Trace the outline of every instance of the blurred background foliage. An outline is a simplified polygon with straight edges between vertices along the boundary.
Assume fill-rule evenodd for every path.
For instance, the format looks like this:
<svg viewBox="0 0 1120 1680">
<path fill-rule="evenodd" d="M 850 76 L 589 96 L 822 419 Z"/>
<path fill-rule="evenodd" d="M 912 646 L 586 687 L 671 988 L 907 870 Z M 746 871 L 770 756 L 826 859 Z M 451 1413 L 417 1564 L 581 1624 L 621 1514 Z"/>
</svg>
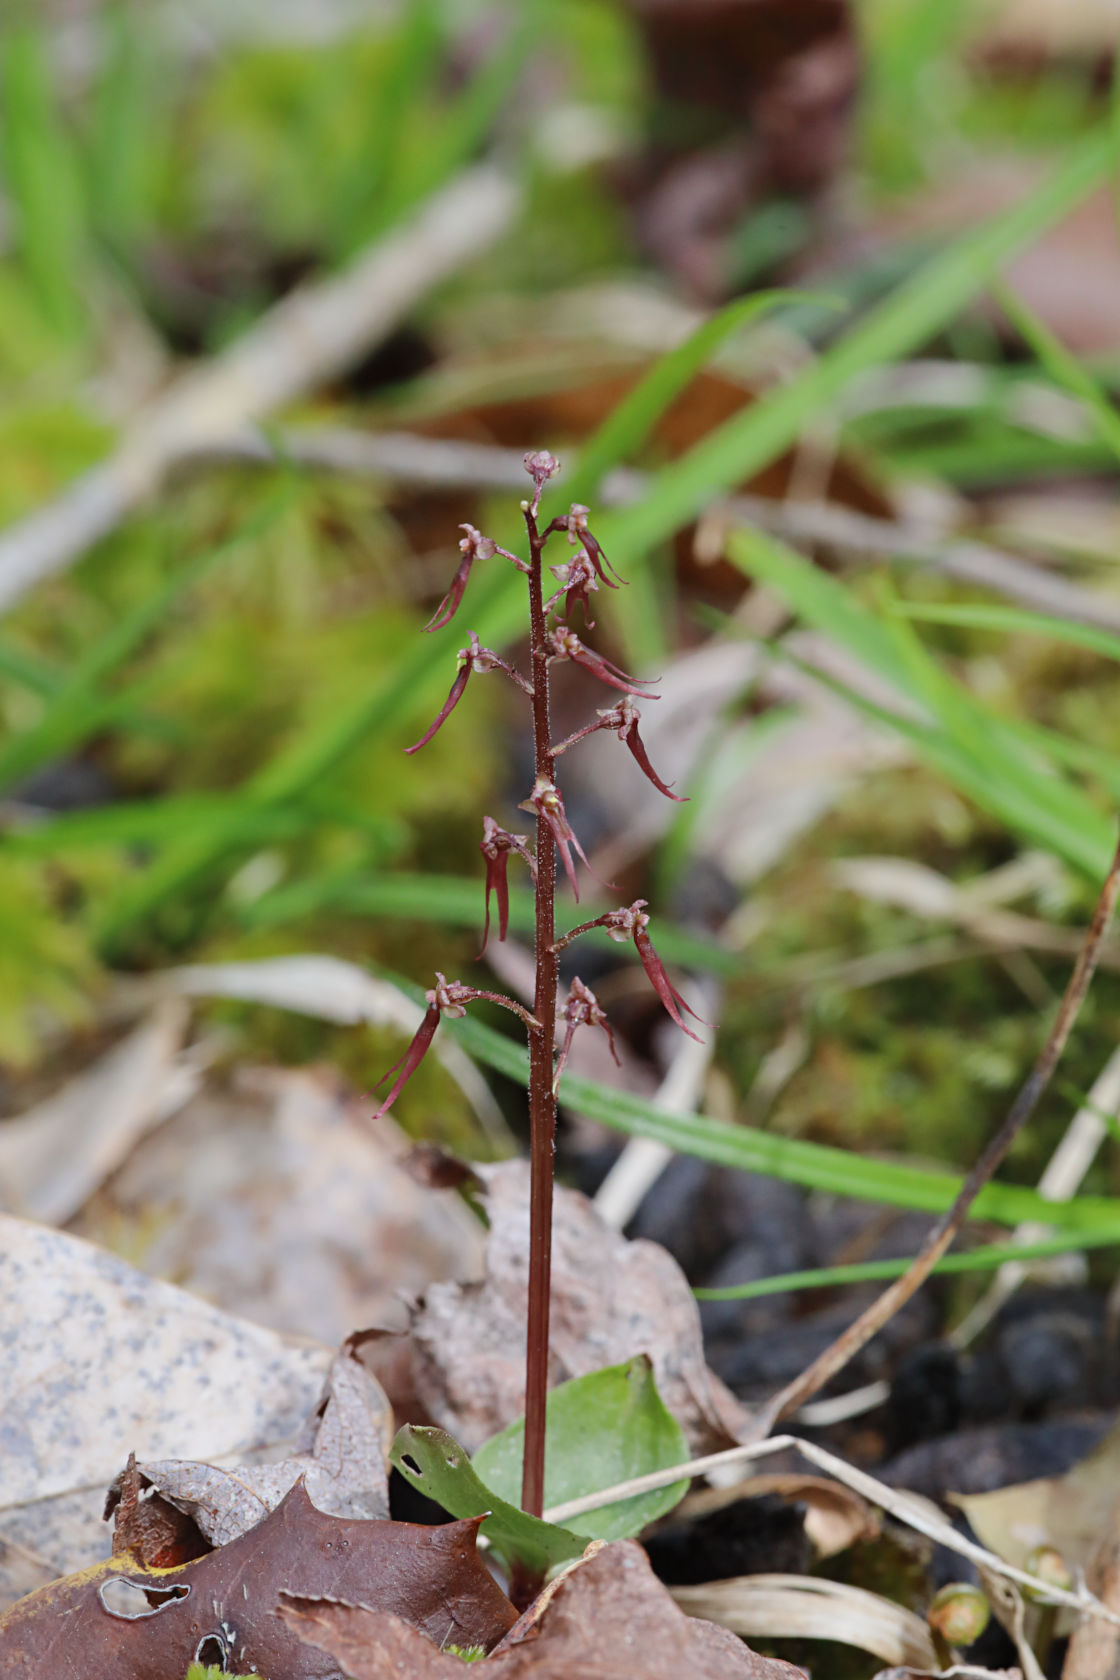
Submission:
<svg viewBox="0 0 1120 1680">
<path fill-rule="evenodd" d="M 11 527 L 101 460 L 180 365 L 217 354 L 294 287 L 343 266 L 479 157 L 494 157 L 525 195 L 512 228 L 429 296 L 365 361 L 283 420 L 574 450 L 681 325 L 743 293 L 788 284 L 841 300 L 841 309 L 788 302 L 689 388 L 627 462 L 669 472 L 755 396 L 795 377 L 909 284 L 924 311 L 906 350 L 849 358 L 837 401 L 822 402 L 792 459 L 779 426 L 720 487 L 818 499 L 886 521 L 926 516 L 945 537 L 979 535 L 1120 609 L 1115 574 L 1117 440 L 1102 420 L 1120 373 L 1120 300 L 1109 188 L 1070 206 L 1062 241 L 1044 233 L 1014 283 L 1092 385 L 1078 390 L 1044 343 L 989 305 L 938 303 L 938 253 L 1030 195 L 1074 153 L 1113 133 L 1111 58 L 1105 33 L 1016 23 L 1017 7 L 930 0 L 743 6 L 728 64 L 771 51 L 750 34 L 778 11 L 784 45 L 741 100 L 714 81 L 707 104 L 665 69 L 686 7 L 575 0 L 270 7 L 229 0 L 224 8 L 122 3 L 5 9 L 0 45 L 0 520 Z M 512 499 L 316 472 L 283 459 L 271 466 L 214 463 L 175 476 L 158 500 L 6 611 L 0 630 L 0 1059 L 13 1108 L 47 1066 L 97 1038 L 114 975 L 181 962 L 316 949 L 386 966 L 422 983 L 473 961 L 478 931 L 417 901 L 416 875 L 477 881 L 480 811 L 514 808 L 526 761 L 511 695 L 482 682 L 424 754 L 402 757 L 438 705 L 452 664 L 447 647 L 418 664 L 417 635 L 449 578 L 460 518 L 513 541 Z M 855 609 L 840 688 L 894 681 L 901 719 L 923 709 L 928 737 L 899 759 L 846 768 L 837 794 L 749 879 L 706 845 L 751 753 L 787 715 L 772 693 L 730 693 L 696 773 L 694 806 L 619 866 L 630 894 L 656 886 L 667 923 L 722 941 L 726 992 L 712 1111 L 801 1138 L 963 1164 L 988 1133 L 1030 1060 L 1069 956 L 969 939 L 951 919 L 839 887 L 836 862 L 883 854 L 928 867 L 958 886 L 1042 853 L 1015 906 L 1033 924 L 1074 930 L 1092 901 L 1120 788 L 1118 651 L 1074 645 L 1058 622 L 991 627 L 941 610 L 1001 600 L 938 570 L 879 560 L 850 570 L 820 545 L 812 577 L 841 581 Z M 603 616 L 617 656 L 673 664 L 727 621 L 768 646 L 794 624 L 831 623 L 833 604 L 771 554 L 765 588 L 787 615 L 751 617 L 748 569 L 666 513 L 663 537 L 629 545 L 635 586 Z M 237 1055 L 332 1060 L 365 1085 L 397 1051 L 393 1033 L 357 1034 L 246 1005 L 214 1005 Z M 1029 1180 L 1114 1044 L 1118 985 L 1109 972 L 1093 994 L 1066 1076 L 1010 1168 Z M 482 1148 L 458 1090 L 435 1066 L 400 1101 L 404 1124 Z M 763 1102 L 759 1082 L 777 1045 L 797 1041 L 787 1075 Z M 894 960 L 934 937 L 957 947 L 927 965 Z M 650 1017 L 622 1004 L 632 1042 L 650 1052 Z M 1100 274 L 1112 301 L 1094 316 L 1077 288 Z M 1112 1152 L 1088 1187 L 1120 1190 Z M 719 876 L 705 899 L 698 856 Z M 593 832 L 594 787 L 579 794 Z"/>
</svg>

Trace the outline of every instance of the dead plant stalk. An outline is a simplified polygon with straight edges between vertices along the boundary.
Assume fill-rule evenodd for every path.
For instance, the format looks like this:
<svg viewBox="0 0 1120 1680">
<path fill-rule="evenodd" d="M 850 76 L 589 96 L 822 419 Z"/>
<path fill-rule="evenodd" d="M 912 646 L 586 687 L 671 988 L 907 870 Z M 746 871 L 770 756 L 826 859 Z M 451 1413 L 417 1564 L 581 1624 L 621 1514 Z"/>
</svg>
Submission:
<svg viewBox="0 0 1120 1680">
<path fill-rule="evenodd" d="M 1091 982 L 1120 889 L 1120 849 L 1118 845 L 1060 1006 L 1038 1059 L 1017 1095 L 1003 1123 L 972 1168 L 950 1208 L 936 1224 L 907 1271 L 884 1290 L 857 1319 L 766 1407 L 768 1428 L 792 1414 L 833 1378 L 915 1293 L 956 1238 L 977 1195 L 998 1170 L 1012 1144 L 1033 1113 L 1055 1070 Z"/>
</svg>

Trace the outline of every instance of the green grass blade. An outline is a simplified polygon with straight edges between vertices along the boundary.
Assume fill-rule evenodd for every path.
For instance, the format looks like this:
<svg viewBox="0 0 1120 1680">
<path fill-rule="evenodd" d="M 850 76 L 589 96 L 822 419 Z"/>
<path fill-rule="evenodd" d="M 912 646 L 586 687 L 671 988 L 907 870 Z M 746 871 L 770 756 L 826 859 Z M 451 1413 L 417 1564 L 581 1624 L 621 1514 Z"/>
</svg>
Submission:
<svg viewBox="0 0 1120 1680">
<path fill-rule="evenodd" d="M 914 1168 L 799 1139 L 789 1138 L 700 1116 L 673 1114 L 634 1094 L 565 1075 L 560 1098 L 568 1108 L 626 1134 L 651 1138 L 681 1153 L 815 1189 L 932 1213 L 945 1212 L 960 1188 L 961 1180 L 953 1174 Z M 974 1205 L 974 1215 L 1012 1226 L 1031 1219 L 1064 1231 L 1120 1233 L 1120 1197 L 1081 1197 L 1068 1203 L 1049 1202 L 1029 1188 L 997 1183 L 986 1186 Z M 528 1054 L 517 1043 L 469 1017 L 441 1025 L 477 1060 L 522 1084 L 527 1080 Z M 422 993 L 415 987 L 401 987 L 418 1001 Z"/>
<path fill-rule="evenodd" d="M 6 677 L 46 700 L 56 694 L 64 679 L 53 664 L 6 638 L 0 638 L 0 676 Z"/>
<path fill-rule="evenodd" d="M 907 1258 L 856 1263 L 782 1274 L 727 1288 L 696 1288 L 693 1293 L 701 1300 L 753 1299 L 774 1294 L 818 1288 L 829 1288 L 870 1281 L 885 1281 L 903 1275 L 912 1262 Z M 995 1244 L 979 1246 L 967 1252 L 943 1257 L 932 1270 L 939 1275 L 995 1270 L 1007 1262 L 1027 1262 L 1094 1248 L 1120 1245 L 1120 1228 L 1119 1224 L 1115 1231 L 1077 1231 L 1027 1244 Z"/>
<path fill-rule="evenodd" d="M 937 255 L 801 373 L 713 431 L 682 458 L 663 469 L 643 501 L 600 522 L 599 537 L 621 569 L 694 518 L 713 499 L 755 473 L 792 443 L 812 416 L 830 407 L 854 376 L 907 355 L 947 324 L 984 286 L 995 267 L 1022 248 L 1107 179 L 1120 156 L 1120 137 L 1106 130 L 1077 148 L 1067 162 L 1029 198 Z"/>
<path fill-rule="evenodd" d="M 72 750 L 103 726 L 106 707 L 114 704 L 99 692 L 100 685 L 164 622 L 173 603 L 220 562 L 245 543 L 262 535 L 283 513 L 291 493 L 291 485 L 285 480 L 252 519 L 229 537 L 174 573 L 163 585 L 141 600 L 87 651 L 53 695 L 41 718 L 33 727 L 11 738 L 0 750 L 0 789 L 8 788 L 46 762 Z"/>
<path fill-rule="evenodd" d="M 953 687 L 923 651 L 907 647 L 846 588 L 792 551 L 757 532 L 734 532 L 727 549 L 732 560 L 782 594 L 803 618 L 850 652 L 871 672 L 888 682 L 916 712 L 909 716 L 869 700 L 811 665 L 804 667 L 865 714 L 904 736 L 928 763 L 1012 829 L 1066 858 L 1092 879 L 1101 879 L 1114 849 L 1110 823 L 1078 786 L 1056 772 L 1016 730 Z M 803 665 L 788 649 L 780 646 L 774 651 Z"/>
<path fill-rule="evenodd" d="M 1084 648 L 1113 660 L 1120 660 L 1120 635 L 1076 621 L 1021 609 L 980 603 L 956 604 L 929 604 L 898 601 L 892 607 L 893 612 L 908 619 L 944 625 L 1009 634 L 1037 634 Z"/>
<path fill-rule="evenodd" d="M 352 167 L 343 176 L 329 208 L 329 235 L 334 256 L 348 258 L 392 221 L 395 211 L 389 200 L 400 189 L 394 177 L 399 167 L 401 130 L 411 108 L 423 100 L 434 85 L 444 55 L 444 39 L 439 7 L 431 0 L 415 0 L 403 9 L 370 94 L 365 130 Z"/>
<path fill-rule="evenodd" d="M 39 31 L 23 27 L 12 32 L 0 48 L 0 129 L 5 185 L 15 212 L 19 253 L 45 319 L 60 337 L 72 340 L 80 335 L 85 317 L 81 298 L 82 264 L 86 235 L 81 180 L 73 145 L 61 122 L 51 78 L 46 42 Z"/>
<path fill-rule="evenodd" d="M 350 871 L 343 874 L 306 879 L 265 894 L 241 911 L 241 923 L 250 927 L 278 926 L 328 909 L 349 915 L 420 921 L 478 930 L 481 937 L 483 910 L 483 880 L 395 871 L 381 875 Z M 666 922 L 654 921 L 651 933 L 665 961 L 728 977 L 745 972 L 747 958 Z M 534 897 L 529 889 L 510 887 L 510 928 L 516 933 L 531 935 L 534 927 Z M 559 912 L 561 930 L 597 916 L 608 904 L 582 903 L 567 916 Z M 607 936 L 598 929 L 584 937 L 607 946 Z"/>
<path fill-rule="evenodd" d="M 1006 281 L 996 277 L 992 283 L 992 290 L 997 300 L 1043 367 L 1057 383 L 1083 402 L 1101 439 L 1120 461 L 1120 417 L 1108 395 L 1085 364 L 1068 350 L 1048 327 Z"/>
<path fill-rule="evenodd" d="M 722 345 L 741 329 L 789 302 L 827 302 L 790 290 L 769 290 L 741 298 L 707 318 L 685 340 L 656 361 L 620 401 L 580 450 L 573 474 L 564 476 L 564 495 L 572 501 L 590 504 L 606 474 L 623 462 L 631 460 L 645 442 L 659 419 Z"/>
</svg>

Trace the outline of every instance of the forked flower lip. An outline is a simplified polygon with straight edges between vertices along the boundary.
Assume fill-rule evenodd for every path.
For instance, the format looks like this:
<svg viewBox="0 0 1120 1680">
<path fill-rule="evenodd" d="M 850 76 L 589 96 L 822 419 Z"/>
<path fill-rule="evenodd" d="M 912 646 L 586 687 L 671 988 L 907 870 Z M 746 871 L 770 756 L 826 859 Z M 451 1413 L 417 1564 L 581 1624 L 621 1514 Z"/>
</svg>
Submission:
<svg viewBox="0 0 1120 1680">
<path fill-rule="evenodd" d="M 680 1028 L 697 1042 L 703 1042 L 683 1020 L 682 1009 L 703 1025 L 710 1025 L 688 1003 L 672 983 L 661 959 L 655 950 L 647 932 L 650 918 L 645 908 L 647 900 L 637 899 L 630 906 L 614 909 L 570 930 L 553 944 L 553 951 L 560 952 L 578 937 L 594 928 L 602 927 L 613 941 L 622 943 L 632 940 L 648 977 L 667 1012 Z"/>
<path fill-rule="evenodd" d="M 511 833 L 499 826 L 492 817 L 485 816 L 483 820 L 483 837 L 479 848 L 486 860 L 485 905 L 485 922 L 482 946 L 478 955 L 478 961 L 485 955 L 490 927 L 490 899 L 492 890 L 497 898 L 499 918 L 499 942 L 507 937 L 509 913 L 508 860 L 513 851 L 525 859 L 535 882 L 537 876 L 536 861 L 528 847 L 528 837 Z"/>
<path fill-rule="evenodd" d="M 545 822 L 558 850 L 575 899 L 579 901 L 579 890 L 571 855 L 572 846 L 586 867 L 594 874 L 586 855 L 566 816 L 562 797 L 554 782 L 543 776 L 538 776 L 529 798 L 518 807 L 533 812 Z"/>
<path fill-rule="evenodd" d="M 557 1091 L 568 1057 L 575 1032 L 580 1026 L 589 1025 L 601 1027 L 606 1033 L 611 1054 L 616 1066 L 621 1066 L 615 1043 L 613 1032 L 608 1019 L 593 991 L 577 976 L 572 980 L 563 1015 L 566 1026 L 565 1034 L 553 1081 L 553 1093 Z"/>
<path fill-rule="evenodd" d="M 444 705 L 422 737 L 411 746 L 403 749 L 407 755 L 417 752 L 431 740 L 461 699 L 472 671 L 487 672 L 500 669 L 531 695 L 532 687 L 520 673 L 491 649 L 481 647 L 478 635 L 473 630 L 468 633 L 469 646 L 458 651 L 458 672 Z"/>
<path fill-rule="evenodd" d="M 566 626 L 557 626 L 549 632 L 548 641 L 551 659 L 559 661 L 570 661 L 578 664 L 605 683 L 624 692 L 649 700 L 658 697 L 649 692 L 654 679 L 633 679 L 602 655 L 587 647 L 575 633 Z"/>
<path fill-rule="evenodd" d="M 405 1052 L 376 1083 L 380 1085 L 399 1069 L 399 1074 L 388 1095 L 370 1118 L 382 1118 L 394 1104 L 403 1088 L 419 1066 L 431 1045 L 441 1017 L 453 1019 L 464 1017 L 467 1003 L 479 1000 L 493 1002 L 517 1014 L 529 1028 L 539 1030 L 540 1022 L 517 1002 L 501 994 L 465 985 L 457 981 L 448 981 L 442 972 L 436 971 L 436 985 L 425 993 L 426 1010 L 418 1028 Z"/>
</svg>

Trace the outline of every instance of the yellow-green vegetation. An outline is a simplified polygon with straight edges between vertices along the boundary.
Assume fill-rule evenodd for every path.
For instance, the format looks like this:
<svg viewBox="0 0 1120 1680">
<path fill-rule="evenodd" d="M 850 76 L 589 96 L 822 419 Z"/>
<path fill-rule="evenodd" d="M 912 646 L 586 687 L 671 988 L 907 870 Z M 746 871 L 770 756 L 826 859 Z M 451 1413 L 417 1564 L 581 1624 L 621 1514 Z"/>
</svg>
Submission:
<svg viewBox="0 0 1120 1680">
<path fill-rule="evenodd" d="M 10 227 L 0 258 L 0 528 L 35 511 L 106 454 L 182 358 L 209 356 L 300 281 L 334 271 L 492 145 L 525 190 L 524 208 L 497 246 L 426 298 L 383 354 L 281 417 L 275 464 L 199 466 L 4 613 L 0 642 L 0 1065 L 20 1078 L 90 1023 L 112 972 L 320 950 L 429 983 L 433 968 L 466 972 L 477 950 L 481 900 L 477 815 L 508 800 L 520 740 L 499 679 L 483 680 L 422 755 L 402 758 L 446 694 L 456 639 L 420 636 L 463 518 L 515 544 L 515 509 L 493 492 L 400 495 L 389 483 L 298 467 L 282 455 L 287 423 L 490 435 L 478 409 L 515 401 L 557 433 L 520 441 L 564 449 L 574 423 L 563 396 L 641 354 L 594 325 L 581 290 L 606 281 L 661 289 L 611 168 L 670 130 L 633 19 L 610 0 L 454 6 L 425 0 L 311 43 L 237 33 L 204 59 L 180 52 L 133 9 L 107 7 L 84 74 L 69 78 L 35 18 L 0 25 L 0 171 Z M 959 1169 L 989 1133 L 1031 1058 L 1069 962 L 1056 950 L 975 951 L 961 926 L 838 887 L 835 862 L 889 854 L 964 886 L 1030 851 L 1050 857 L 1051 871 L 1009 908 L 1071 938 L 1091 905 L 1120 799 L 1120 678 L 1114 646 L 932 571 L 888 561 L 860 570 L 812 564 L 775 540 L 737 535 L 716 592 L 728 612 L 740 577 L 762 582 L 797 624 L 835 638 L 881 698 L 838 686 L 910 759 L 860 780 L 743 898 L 745 948 L 666 925 L 666 960 L 718 973 L 725 987 L 712 1114 L 750 1122 L 756 1166 L 789 1141 L 803 1183 L 827 1179 L 837 1163 L 819 1149 L 867 1151 L 844 1188 L 904 1196 L 881 1162 Z M 578 482 L 587 501 L 616 460 L 651 471 L 649 491 L 633 509 L 604 510 L 602 541 L 632 584 L 604 619 L 620 656 L 655 671 L 696 638 L 697 571 L 674 566 L 674 542 L 715 499 L 751 480 L 823 420 L 871 486 L 951 492 L 983 523 L 987 489 L 1116 482 L 1115 366 L 1073 359 L 1014 297 L 1014 346 L 974 304 L 1018 250 L 1116 175 L 1117 145 L 1099 74 L 1057 62 L 1026 78 L 1002 77 L 978 48 L 979 13 L 959 0 L 867 0 L 857 8 L 865 73 L 844 190 L 867 205 L 895 206 L 1015 144 L 1045 167 L 1009 210 L 932 248 L 900 240 L 893 269 L 842 260 L 821 286 L 846 307 L 781 301 L 773 328 L 808 347 L 722 425 L 669 450 L 649 435 L 657 406 Z M 232 1034 L 231 1055 L 335 1063 L 363 1089 L 402 1048 L 388 1030 L 360 1035 L 253 1004 L 205 1006 Z M 1027 1184 L 1110 1052 L 1118 980 L 1106 971 L 1089 999 L 1062 1077 L 1007 1169 Z M 730 242 L 750 285 L 773 287 L 813 232 L 813 215 L 776 199 L 746 211 Z M 463 1150 L 487 1148 L 457 1086 L 430 1061 L 400 1099 L 401 1122 Z M 662 903 L 683 892 L 721 765 L 717 748 L 647 869 Z M 1107 593 L 1111 552 L 1101 538 L 1053 527 L 1024 551 Z M 875 371 L 919 361 L 959 374 L 953 400 L 853 401 Z M 479 587 L 477 629 L 511 652 L 513 578 Z M 805 1048 L 782 1090 L 760 1107 L 754 1082 L 770 1051 L 795 1027 Z M 1114 1153 L 1103 1153 L 1086 1190 L 1120 1193 Z M 735 710 L 761 732 L 783 721 L 751 695 Z M 1039 401 L 1081 418 L 1062 427 L 1030 421 Z M 640 1106 L 613 1113 L 619 1126 L 645 1124 Z M 681 1124 L 681 1147 L 718 1147 Z M 514 932 L 528 932 L 515 891 Z"/>
</svg>

